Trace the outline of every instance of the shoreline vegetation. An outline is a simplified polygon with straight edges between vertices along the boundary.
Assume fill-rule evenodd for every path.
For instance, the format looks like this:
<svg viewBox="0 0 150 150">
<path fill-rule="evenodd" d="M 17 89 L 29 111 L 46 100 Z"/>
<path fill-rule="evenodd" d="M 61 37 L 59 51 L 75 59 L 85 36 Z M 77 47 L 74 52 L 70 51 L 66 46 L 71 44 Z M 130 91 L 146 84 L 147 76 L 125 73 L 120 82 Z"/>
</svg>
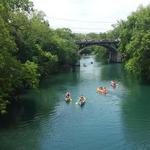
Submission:
<svg viewBox="0 0 150 150">
<path fill-rule="evenodd" d="M 19 0 L 17 1 L 13 0 L 9 1 L 5 0 L 1 0 L 0 5 L 0 53 L 0 111 L 2 114 L 6 113 L 7 105 L 15 101 L 17 96 L 21 93 L 23 89 L 33 88 L 37 88 L 41 79 L 49 75 L 58 71 L 60 66 L 69 66 L 75 63 L 78 59 L 77 51 L 77 47 L 74 42 L 75 35 L 71 31 L 70 29 L 64 28 L 55 30 L 51 28 L 47 20 L 44 19 L 45 16 L 43 12 L 34 10 L 33 3 L 27 0 Z"/>
<path fill-rule="evenodd" d="M 75 64 L 80 59 L 77 52 L 78 48 L 74 41 L 78 40 L 87 39 L 108 39 L 112 40 L 116 39 L 120 39 L 119 51 L 121 52 L 126 69 L 132 72 L 145 79 L 150 80 L 150 6 L 144 7 L 141 6 L 127 18 L 127 21 L 121 21 L 114 25 L 114 29 L 105 33 L 97 33 L 81 34 L 73 33 L 70 29 L 66 28 L 52 29 L 49 22 L 45 18 L 45 14 L 41 11 L 35 10 L 32 2 L 28 0 L 10 0 L 12 1 L 5 0 L 1 0 L 0 3 L 0 114 L 5 114 L 7 111 L 7 105 L 17 100 L 17 96 L 21 93 L 23 89 L 34 88 L 38 88 L 40 80 L 53 73 L 58 72 L 61 66 L 71 66 Z M 107 59 L 108 56 L 107 51 L 105 48 L 98 46 L 93 46 L 85 48 L 85 53 L 89 54 L 94 51 L 94 53 L 99 59 L 102 58 Z"/>
</svg>

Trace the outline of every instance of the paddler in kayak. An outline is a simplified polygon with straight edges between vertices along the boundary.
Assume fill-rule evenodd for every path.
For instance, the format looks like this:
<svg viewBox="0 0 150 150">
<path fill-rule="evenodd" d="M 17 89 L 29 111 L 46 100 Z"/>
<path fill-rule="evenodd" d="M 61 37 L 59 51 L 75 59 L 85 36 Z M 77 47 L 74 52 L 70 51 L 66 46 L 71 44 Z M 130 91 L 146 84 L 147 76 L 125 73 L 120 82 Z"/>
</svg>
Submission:
<svg viewBox="0 0 150 150">
<path fill-rule="evenodd" d="M 81 106 L 86 102 L 86 98 L 84 96 L 80 96 L 78 101 L 77 104 L 79 104 Z"/>
<path fill-rule="evenodd" d="M 95 92 L 102 93 L 103 89 L 103 87 L 99 87 L 95 90 L 97 91 Z"/>
<path fill-rule="evenodd" d="M 116 81 L 114 80 L 111 81 L 111 85 L 114 89 L 116 86 Z"/>
<path fill-rule="evenodd" d="M 107 91 L 106 87 L 98 87 L 96 90 L 97 92 L 103 94 L 107 94 L 108 93 L 108 89 Z"/>
<path fill-rule="evenodd" d="M 79 101 L 82 102 L 86 99 L 85 98 L 84 96 L 80 96 Z"/>
<path fill-rule="evenodd" d="M 68 92 L 66 92 L 65 97 L 66 102 L 67 101 L 71 101 L 72 99 L 71 98 L 71 94 L 68 90 Z"/>
<path fill-rule="evenodd" d="M 66 91 L 65 97 L 67 98 L 71 97 L 71 93 L 68 91 L 67 93 Z"/>
<path fill-rule="evenodd" d="M 107 91 L 106 87 L 103 87 L 103 92 L 101 93 L 106 94 L 108 93 L 108 89 Z"/>
</svg>

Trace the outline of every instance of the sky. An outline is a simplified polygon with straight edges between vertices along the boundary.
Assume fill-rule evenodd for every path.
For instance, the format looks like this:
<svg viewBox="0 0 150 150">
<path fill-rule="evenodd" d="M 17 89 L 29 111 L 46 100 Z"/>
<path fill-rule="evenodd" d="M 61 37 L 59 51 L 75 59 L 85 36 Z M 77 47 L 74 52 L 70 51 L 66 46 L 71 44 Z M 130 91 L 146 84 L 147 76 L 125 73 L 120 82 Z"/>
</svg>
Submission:
<svg viewBox="0 0 150 150">
<path fill-rule="evenodd" d="M 118 20 L 126 20 L 127 16 L 129 16 L 132 12 L 137 10 L 137 8 L 141 5 L 145 6 L 149 4 L 150 4 L 150 0 L 32 0 L 35 8 L 42 11 L 46 14 L 46 18 L 49 22 L 51 27 L 55 29 L 58 28 L 69 28 L 75 33 L 88 33 L 92 32 L 97 33 L 104 32 L 108 31 L 112 29 L 112 24 L 116 24 Z"/>
</svg>

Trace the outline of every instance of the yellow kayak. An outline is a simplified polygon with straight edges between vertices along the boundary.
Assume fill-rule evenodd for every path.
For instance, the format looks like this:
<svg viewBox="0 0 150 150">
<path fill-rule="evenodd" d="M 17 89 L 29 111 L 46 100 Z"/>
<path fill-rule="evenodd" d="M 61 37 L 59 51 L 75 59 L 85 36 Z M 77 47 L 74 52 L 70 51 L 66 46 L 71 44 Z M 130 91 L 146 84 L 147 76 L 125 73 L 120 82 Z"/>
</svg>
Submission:
<svg viewBox="0 0 150 150">
<path fill-rule="evenodd" d="M 72 100 L 72 98 L 70 96 L 69 98 L 65 98 L 66 103 L 67 102 L 71 102 Z"/>
</svg>

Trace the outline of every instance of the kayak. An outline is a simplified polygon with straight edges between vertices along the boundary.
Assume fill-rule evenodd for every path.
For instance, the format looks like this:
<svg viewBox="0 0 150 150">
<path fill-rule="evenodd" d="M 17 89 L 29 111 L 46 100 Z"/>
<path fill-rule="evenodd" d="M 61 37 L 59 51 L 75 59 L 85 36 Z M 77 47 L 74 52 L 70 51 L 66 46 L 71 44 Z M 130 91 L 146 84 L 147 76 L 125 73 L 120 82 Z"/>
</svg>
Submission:
<svg viewBox="0 0 150 150">
<path fill-rule="evenodd" d="M 65 98 L 66 103 L 67 102 L 71 102 L 72 100 L 70 96 L 69 98 Z"/>
<path fill-rule="evenodd" d="M 114 89 L 116 86 L 116 84 L 115 83 L 111 83 L 111 85 Z"/>
<path fill-rule="evenodd" d="M 77 102 L 77 104 L 81 106 L 83 106 L 85 103 L 86 102 L 86 98 L 84 96 L 84 100 L 81 101 L 80 98 Z"/>
<path fill-rule="evenodd" d="M 97 92 L 103 94 L 107 94 L 109 92 L 106 90 L 97 88 L 96 91 Z"/>
<path fill-rule="evenodd" d="M 82 106 L 84 105 L 86 101 L 81 101 L 83 102 L 79 101 L 78 103 L 81 107 Z"/>
</svg>

